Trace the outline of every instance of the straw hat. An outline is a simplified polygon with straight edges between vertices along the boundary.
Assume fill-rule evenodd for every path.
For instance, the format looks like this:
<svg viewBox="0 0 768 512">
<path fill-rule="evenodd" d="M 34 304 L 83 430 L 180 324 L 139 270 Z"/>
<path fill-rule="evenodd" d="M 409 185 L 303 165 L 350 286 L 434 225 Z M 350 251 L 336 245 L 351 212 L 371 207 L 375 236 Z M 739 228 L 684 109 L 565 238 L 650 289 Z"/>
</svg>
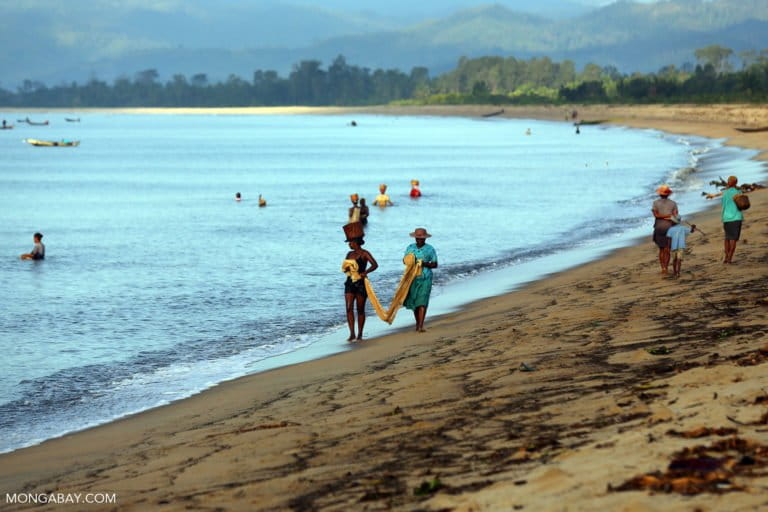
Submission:
<svg viewBox="0 0 768 512">
<path fill-rule="evenodd" d="M 662 184 L 656 191 L 658 195 L 665 196 L 671 195 L 673 193 L 671 189 L 667 184 Z"/>
<path fill-rule="evenodd" d="M 382 193 L 386 191 L 387 187 L 387 185 L 385 184 L 380 184 L 379 187 L 379 189 Z"/>
<path fill-rule="evenodd" d="M 419 180 L 415 179 L 412 179 L 410 183 L 414 186 L 419 186 L 420 184 Z"/>
<path fill-rule="evenodd" d="M 364 232 L 362 223 L 358 221 L 344 225 L 343 228 L 346 238 L 345 242 L 349 242 L 356 239 L 364 237 Z"/>
<path fill-rule="evenodd" d="M 425 228 L 416 228 L 409 236 L 416 238 L 428 238 L 432 236 L 433 235 L 429 234 Z"/>
</svg>

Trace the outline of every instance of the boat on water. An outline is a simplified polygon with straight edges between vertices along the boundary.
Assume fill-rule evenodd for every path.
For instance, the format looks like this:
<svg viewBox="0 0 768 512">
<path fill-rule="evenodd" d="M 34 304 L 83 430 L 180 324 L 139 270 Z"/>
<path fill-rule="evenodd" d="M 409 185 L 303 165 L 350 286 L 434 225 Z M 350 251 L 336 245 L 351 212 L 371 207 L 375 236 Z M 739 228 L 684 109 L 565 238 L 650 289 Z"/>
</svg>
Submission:
<svg viewBox="0 0 768 512">
<path fill-rule="evenodd" d="M 68 141 L 64 140 L 60 141 L 48 141 L 28 138 L 22 141 L 34 146 L 43 147 L 75 147 L 79 146 L 80 141 Z"/>
<path fill-rule="evenodd" d="M 49 125 L 49 121 L 47 120 L 40 122 L 33 121 L 28 118 L 24 118 L 26 119 L 18 119 L 17 122 L 22 123 L 26 123 L 32 126 L 45 126 Z"/>
<path fill-rule="evenodd" d="M 765 132 L 768 131 L 768 126 L 764 126 L 766 127 L 736 127 L 735 129 L 740 132 L 745 133 Z"/>
<path fill-rule="evenodd" d="M 14 125 L 9 125 L 5 124 L 7 125 L 0 126 L 0 129 L 3 130 L 9 130 L 14 128 Z"/>
<path fill-rule="evenodd" d="M 80 118 L 65 118 L 65 121 L 68 122 L 80 122 Z"/>
</svg>

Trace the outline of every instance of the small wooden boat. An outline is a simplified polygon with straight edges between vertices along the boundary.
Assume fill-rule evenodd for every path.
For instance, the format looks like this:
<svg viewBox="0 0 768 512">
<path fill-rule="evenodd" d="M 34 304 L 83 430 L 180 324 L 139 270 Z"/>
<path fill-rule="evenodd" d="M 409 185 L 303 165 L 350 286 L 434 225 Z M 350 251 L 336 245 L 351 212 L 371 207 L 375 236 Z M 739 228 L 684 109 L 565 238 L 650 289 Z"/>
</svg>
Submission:
<svg viewBox="0 0 768 512">
<path fill-rule="evenodd" d="M 597 125 L 602 124 L 608 122 L 608 120 L 582 120 L 582 121 L 574 123 L 574 125 L 583 125 L 581 126 L 588 125 Z"/>
<path fill-rule="evenodd" d="M 5 130 L 9 130 L 14 128 L 14 125 L 10 125 L 6 124 L 7 125 L 0 126 L 0 129 Z"/>
<path fill-rule="evenodd" d="M 484 114 L 481 116 L 487 118 L 497 116 L 502 114 L 506 111 L 503 109 L 496 111 L 486 114 Z"/>
<path fill-rule="evenodd" d="M 47 120 L 40 122 L 38 122 L 32 121 L 28 118 L 24 119 L 20 119 L 16 122 L 22 123 L 26 123 L 32 126 L 45 126 L 49 125 L 49 121 Z"/>
<path fill-rule="evenodd" d="M 65 118 L 65 121 L 68 122 L 80 122 L 80 118 Z"/>
<path fill-rule="evenodd" d="M 68 141 L 64 140 L 60 141 L 48 141 L 28 138 L 22 141 L 31 145 L 39 147 L 75 147 L 79 146 L 80 141 Z"/>
<path fill-rule="evenodd" d="M 740 132 L 747 133 L 763 132 L 768 131 L 768 126 L 764 126 L 766 127 L 757 127 L 753 128 L 749 127 L 736 127 L 735 129 Z"/>
</svg>

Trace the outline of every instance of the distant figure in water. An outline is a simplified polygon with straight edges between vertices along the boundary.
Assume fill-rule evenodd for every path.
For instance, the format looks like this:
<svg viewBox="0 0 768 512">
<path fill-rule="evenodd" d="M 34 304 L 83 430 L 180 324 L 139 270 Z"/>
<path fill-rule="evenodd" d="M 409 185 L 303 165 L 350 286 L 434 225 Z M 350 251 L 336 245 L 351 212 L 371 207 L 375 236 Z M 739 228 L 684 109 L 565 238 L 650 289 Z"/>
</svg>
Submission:
<svg viewBox="0 0 768 512">
<path fill-rule="evenodd" d="M 380 206 L 378 207 L 394 206 L 389 197 L 386 193 L 387 189 L 387 185 L 382 183 L 379 187 L 380 194 L 376 198 L 373 203 L 375 205 Z"/>
<path fill-rule="evenodd" d="M 357 193 L 350 195 L 350 200 L 353 206 L 349 208 L 348 217 L 348 223 L 352 223 L 360 221 L 361 208 L 358 204 L 359 200 L 359 197 Z"/>
<path fill-rule="evenodd" d="M 529 128 L 528 128 L 525 133 L 525 135 L 530 136 L 532 133 L 531 129 Z"/>
<path fill-rule="evenodd" d="M 267 205 L 267 201 L 264 199 L 263 199 L 261 194 L 259 194 L 258 201 L 258 206 L 261 207 L 266 207 Z"/>
<path fill-rule="evenodd" d="M 363 225 L 367 224 L 370 211 L 368 206 L 367 206 L 365 198 L 361 198 L 360 201 L 360 214 L 359 212 L 360 221 Z"/>
<path fill-rule="evenodd" d="M 7 124 L 6 120 L 4 118 L 2 122 L 2 127 L 5 128 L 6 128 Z"/>
<path fill-rule="evenodd" d="M 30 253 L 22 254 L 19 259 L 26 260 L 45 260 L 45 247 L 42 241 L 43 235 L 37 231 L 33 236 L 34 247 Z"/>
<path fill-rule="evenodd" d="M 238 191 L 235 195 L 235 201 L 240 202 L 242 198 L 241 197 L 241 193 L 239 192 Z"/>
<path fill-rule="evenodd" d="M 355 120 L 352 120 L 350 124 L 350 126 L 355 127 L 357 126 L 357 124 Z"/>
<path fill-rule="evenodd" d="M 413 198 L 417 198 L 421 197 L 422 194 L 419 188 L 420 184 L 419 180 L 414 179 L 410 181 L 412 187 L 410 193 L 410 197 Z"/>
<path fill-rule="evenodd" d="M 580 134 L 580 131 L 579 124 L 576 124 L 576 132 L 574 133 L 579 134 Z"/>
<path fill-rule="evenodd" d="M 367 291 L 365 285 L 365 280 L 368 274 L 376 270 L 379 266 L 371 253 L 362 249 L 364 232 L 360 221 L 344 225 L 345 236 L 351 250 L 348 252 L 342 266 L 347 278 L 344 285 L 344 290 L 346 310 L 346 314 L 350 335 L 347 341 L 362 340 L 365 321 L 365 305 L 367 298 Z M 357 311 L 357 335 L 355 331 L 355 320 L 354 316 L 355 304 Z M 370 264 L 370 268 L 366 267 Z"/>
</svg>

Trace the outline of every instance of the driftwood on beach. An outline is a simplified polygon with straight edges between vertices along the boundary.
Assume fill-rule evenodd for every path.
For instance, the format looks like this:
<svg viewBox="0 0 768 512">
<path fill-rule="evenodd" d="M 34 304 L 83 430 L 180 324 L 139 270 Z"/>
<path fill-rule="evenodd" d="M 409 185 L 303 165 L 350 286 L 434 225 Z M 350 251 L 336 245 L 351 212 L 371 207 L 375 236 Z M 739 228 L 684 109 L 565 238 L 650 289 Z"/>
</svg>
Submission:
<svg viewBox="0 0 768 512">
<path fill-rule="evenodd" d="M 765 185 L 757 183 L 744 183 L 738 187 L 742 193 L 746 193 L 765 188 Z M 709 184 L 718 188 L 722 190 L 728 188 L 728 184 L 726 180 L 719 176 L 719 179 L 710 181 Z M 702 195 L 707 195 L 707 192 L 702 192 Z"/>
</svg>

